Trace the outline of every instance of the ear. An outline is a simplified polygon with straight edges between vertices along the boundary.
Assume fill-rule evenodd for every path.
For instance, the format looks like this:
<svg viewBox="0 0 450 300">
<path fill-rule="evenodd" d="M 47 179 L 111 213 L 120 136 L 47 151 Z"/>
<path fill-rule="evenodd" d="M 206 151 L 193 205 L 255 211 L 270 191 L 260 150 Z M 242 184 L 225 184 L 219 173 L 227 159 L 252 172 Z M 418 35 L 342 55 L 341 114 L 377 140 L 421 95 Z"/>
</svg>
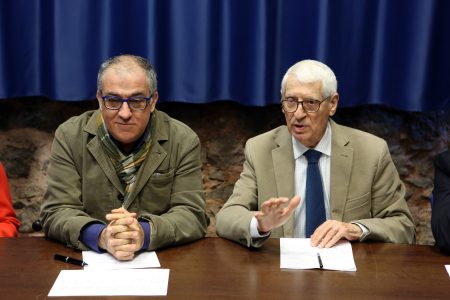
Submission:
<svg viewBox="0 0 450 300">
<path fill-rule="evenodd" d="M 100 110 L 104 109 L 103 108 L 102 101 L 102 94 L 100 90 L 97 90 L 96 94 L 96 98 L 97 98 Z"/>
<path fill-rule="evenodd" d="M 150 112 L 152 113 L 154 110 L 159 97 L 158 92 L 159 91 L 155 91 L 152 98 L 153 99 L 150 105 Z"/>
<path fill-rule="evenodd" d="M 332 97 L 330 101 L 330 106 L 329 116 L 333 116 L 336 112 L 338 105 L 339 97 L 338 93 L 335 93 Z"/>
</svg>

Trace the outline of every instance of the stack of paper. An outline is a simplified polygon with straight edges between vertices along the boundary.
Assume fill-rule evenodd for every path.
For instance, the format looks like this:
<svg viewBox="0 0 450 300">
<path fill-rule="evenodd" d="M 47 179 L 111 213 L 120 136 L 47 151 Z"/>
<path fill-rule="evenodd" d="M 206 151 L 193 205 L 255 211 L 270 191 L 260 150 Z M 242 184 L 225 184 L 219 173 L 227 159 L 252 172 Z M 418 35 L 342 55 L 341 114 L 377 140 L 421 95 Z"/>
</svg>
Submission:
<svg viewBox="0 0 450 300">
<path fill-rule="evenodd" d="M 134 257 L 133 260 L 127 261 L 120 261 L 116 259 L 108 253 L 97 253 L 93 251 L 82 251 L 83 261 L 89 264 L 83 268 L 86 270 L 97 269 L 129 269 L 146 268 L 150 268 L 161 267 L 155 251 L 149 252 L 143 252 Z"/>
<path fill-rule="evenodd" d="M 311 244 L 310 239 L 298 238 L 280 238 L 280 268 L 295 269 L 312 269 L 317 268 L 321 269 L 345 271 L 356 271 L 356 267 L 350 242 L 344 240 L 339 242 L 334 246 L 330 248 L 324 248 L 312 247 Z"/>
<path fill-rule="evenodd" d="M 141 268 L 161 267 L 155 252 L 144 252 L 139 254 L 132 261 L 119 261 L 107 253 L 100 254 L 92 251 L 83 251 L 83 261 L 89 264 L 82 270 L 62 270 L 56 280 L 47 296 L 95 296 L 124 295 L 157 296 L 163 296 L 167 295 L 169 273 L 169 269 L 143 269 Z"/>
</svg>

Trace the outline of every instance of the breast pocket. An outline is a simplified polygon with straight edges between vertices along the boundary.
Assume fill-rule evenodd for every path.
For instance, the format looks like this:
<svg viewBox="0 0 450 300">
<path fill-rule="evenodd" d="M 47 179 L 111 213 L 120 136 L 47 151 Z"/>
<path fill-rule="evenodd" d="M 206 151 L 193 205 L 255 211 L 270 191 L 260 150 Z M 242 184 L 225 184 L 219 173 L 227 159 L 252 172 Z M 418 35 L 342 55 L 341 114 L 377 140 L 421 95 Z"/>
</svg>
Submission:
<svg viewBox="0 0 450 300">
<path fill-rule="evenodd" d="M 174 177 L 175 169 L 168 171 L 156 171 L 149 179 L 146 185 L 143 189 L 140 195 L 140 208 L 142 213 L 153 214 L 157 214 L 159 215 L 168 211 L 170 207 L 170 201 L 172 188 Z"/>
</svg>

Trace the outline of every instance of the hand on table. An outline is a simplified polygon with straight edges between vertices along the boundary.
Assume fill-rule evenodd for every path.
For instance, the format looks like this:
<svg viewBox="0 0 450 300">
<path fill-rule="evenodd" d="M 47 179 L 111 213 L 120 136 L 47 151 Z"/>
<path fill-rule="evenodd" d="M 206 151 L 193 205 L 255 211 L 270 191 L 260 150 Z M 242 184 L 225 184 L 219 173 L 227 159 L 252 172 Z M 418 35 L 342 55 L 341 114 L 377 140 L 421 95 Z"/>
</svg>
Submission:
<svg viewBox="0 0 450 300">
<path fill-rule="evenodd" d="M 351 241 L 354 241 L 359 239 L 362 233 L 361 229 L 358 225 L 350 223 L 346 223 L 334 220 L 327 220 L 317 228 L 314 232 L 311 237 L 311 246 L 316 247 L 324 248 L 328 248 L 334 246 L 339 240 L 344 239 Z"/>
<path fill-rule="evenodd" d="M 106 219 L 111 222 L 107 226 L 101 233 L 99 240 L 99 247 L 105 250 L 119 260 L 131 260 L 137 251 L 141 250 L 144 242 L 144 232 L 136 217 L 136 213 L 131 213 L 122 207 L 111 211 L 111 213 L 106 215 Z"/>
</svg>

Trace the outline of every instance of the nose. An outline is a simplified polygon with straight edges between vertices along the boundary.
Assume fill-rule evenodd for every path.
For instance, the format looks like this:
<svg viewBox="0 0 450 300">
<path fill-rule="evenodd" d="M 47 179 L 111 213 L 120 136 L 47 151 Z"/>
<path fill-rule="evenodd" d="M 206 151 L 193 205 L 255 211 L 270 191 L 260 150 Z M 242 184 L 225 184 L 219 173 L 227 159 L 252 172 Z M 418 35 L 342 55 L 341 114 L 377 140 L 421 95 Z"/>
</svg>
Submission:
<svg viewBox="0 0 450 300">
<path fill-rule="evenodd" d="M 123 119 L 127 119 L 131 118 L 132 114 L 132 112 L 127 102 L 123 102 L 122 106 L 119 110 L 119 116 Z"/>
<path fill-rule="evenodd" d="M 302 104 L 300 103 L 299 102 L 296 110 L 295 112 L 294 110 L 294 117 L 297 119 L 302 119 L 305 115 L 306 117 L 306 112 L 303 108 Z"/>
</svg>

